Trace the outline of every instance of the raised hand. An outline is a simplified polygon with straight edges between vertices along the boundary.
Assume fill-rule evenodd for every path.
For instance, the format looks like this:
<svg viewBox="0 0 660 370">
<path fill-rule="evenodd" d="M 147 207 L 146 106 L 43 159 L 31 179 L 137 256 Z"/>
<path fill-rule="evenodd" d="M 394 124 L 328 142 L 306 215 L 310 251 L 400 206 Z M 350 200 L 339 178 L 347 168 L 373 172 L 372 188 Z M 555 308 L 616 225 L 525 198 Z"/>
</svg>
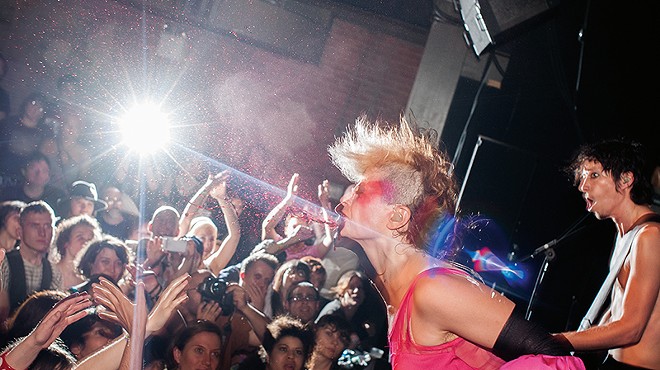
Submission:
<svg viewBox="0 0 660 370">
<path fill-rule="evenodd" d="M 146 240 L 146 258 L 143 264 L 145 267 L 145 269 L 152 269 L 150 270 L 158 269 L 158 264 L 166 257 L 166 253 L 162 249 L 163 241 L 161 237 L 154 237 L 156 238 Z M 157 272 L 158 273 L 162 272 L 159 269 Z"/>
<path fill-rule="evenodd" d="M 331 203 L 329 199 L 329 182 L 328 180 L 324 180 L 318 187 L 318 196 L 320 204 L 323 208 L 327 209 L 331 209 Z"/>
<path fill-rule="evenodd" d="M 203 320 L 213 322 L 215 322 L 222 313 L 220 306 L 217 302 L 212 301 L 208 302 L 203 302 L 199 305 L 197 310 L 196 315 L 197 320 Z"/>
<path fill-rule="evenodd" d="M 299 175 L 298 173 L 294 173 L 291 178 L 287 188 L 287 194 L 285 198 L 288 202 L 292 202 L 293 201 L 295 196 L 297 196 L 298 190 Z"/>
<path fill-rule="evenodd" d="M 89 313 L 86 310 L 92 303 L 87 292 L 81 293 L 74 293 L 58 302 L 44 317 L 30 334 L 24 338 L 12 349 L 6 354 L 5 358 L 6 362 L 14 368 L 19 369 L 27 368 L 36 358 L 41 350 L 50 346 L 66 327 L 84 317 Z"/>
<path fill-rule="evenodd" d="M 88 315 L 86 309 L 93 305 L 88 293 L 84 292 L 82 293 L 74 293 L 58 302 L 45 316 L 30 335 L 34 335 L 37 344 L 46 349 L 62 332 L 70 324 Z"/>
<path fill-rule="evenodd" d="M 167 322 L 177 307 L 188 299 L 185 289 L 191 276 L 187 274 L 183 274 L 172 281 L 161 294 L 156 304 L 150 313 L 147 321 L 146 334 L 148 336 L 164 327 Z"/>
<path fill-rule="evenodd" d="M 145 298 L 145 289 L 143 281 L 138 281 L 136 285 L 135 298 L 135 303 L 132 303 L 120 289 L 106 279 L 101 278 L 98 284 L 93 284 L 94 299 L 108 310 L 101 309 L 97 311 L 97 315 L 103 319 L 118 323 L 130 334 L 131 340 L 130 345 L 125 348 L 124 353 L 120 361 L 119 370 L 125 370 L 141 368 L 143 345 L 146 335 L 147 310 Z"/>
<path fill-rule="evenodd" d="M 209 183 L 210 189 L 210 195 L 215 199 L 225 199 L 226 197 L 227 182 L 230 174 L 229 170 L 225 170 L 213 176 L 210 176 L 208 181 L 212 181 Z"/>
<path fill-rule="evenodd" d="M 115 285 L 106 279 L 101 277 L 99 283 L 92 285 L 94 300 L 104 307 L 97 310 L 97 315 L 102 319 L 117 323 L 123 327 L 126 331 L 130 333 L 133 325 L 133 317 L 136 307 L 130 299 Z M 136 298 L 140 295 L 144 296 L 144 284 L 140 282 L 136 286 Z"/>
</svg>

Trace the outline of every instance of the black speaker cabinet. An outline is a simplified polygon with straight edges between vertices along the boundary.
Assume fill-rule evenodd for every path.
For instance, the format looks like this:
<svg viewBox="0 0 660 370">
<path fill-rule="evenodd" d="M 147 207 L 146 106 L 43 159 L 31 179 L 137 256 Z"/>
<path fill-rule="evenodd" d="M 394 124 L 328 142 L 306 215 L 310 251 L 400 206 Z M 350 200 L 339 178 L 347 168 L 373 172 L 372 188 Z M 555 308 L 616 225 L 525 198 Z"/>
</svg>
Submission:
<svg viewBox="0 0 660 370">
<path fill-rule="evenodd" d="M 481 54 L 489 45 L 494 44 L 506 38 L 542 14 L 558 5 L 559 0 L 460 0 L 460 10 L 466 32 L 465 33 L 466 42 L 471 45 L 477 55 Z"/>
</svg>

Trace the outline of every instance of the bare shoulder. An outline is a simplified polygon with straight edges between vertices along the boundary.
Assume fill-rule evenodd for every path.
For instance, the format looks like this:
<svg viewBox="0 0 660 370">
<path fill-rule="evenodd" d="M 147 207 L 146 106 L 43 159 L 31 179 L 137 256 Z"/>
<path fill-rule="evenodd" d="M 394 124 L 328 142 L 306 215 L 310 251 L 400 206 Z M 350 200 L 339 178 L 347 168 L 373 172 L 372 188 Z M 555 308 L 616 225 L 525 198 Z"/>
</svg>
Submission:
<svg viewBox="0 0 660 370">
<path fill-rule="evenodd" d="M 491 345 L 494 340 L 493 336 L 500 331 L 502 326 L 511 313 L 515 305 L 512 301 L 468 275 L 460 274 L 427 274 L 419 279 L 415 288 L 413 298 L 414 305 L 413 310 L 413 318 L 421 327 L 432 328 L 437 332 L 447 331 L 466 338 L 470 338 L 483 345 Z M 478 333 L 472 330 L 479 327 Z"/>
<path fill-rule="evenodd" d="M 659 255 L 660 255 L 660 223 L 656 222 L 650 222 L 643 227 L 640 231 L 636 238 L 636 242 L 637 248 L 652 248 L 652 251 Z"/>
<path fill-rule="evenodd" d="M 647 265 L 657 270 L 657 265 L 660 264 L 660 223 L 653 222 L 645 225 L 640 231 L 636 237 L 636 240 L 633 249 L 633 254 L 636 265 Z"/>
<path fill-rule="evenodd" d="M 413 299 L 417 306 L 427 308 L 436 312 L 445 310 L 446 309 L 453 310 L 458 302 L 465 304 L 473 303 L 478 304 L 482 301 L 490 300 L 491 293 L 489 288 L 474 278 L 470 276 L 462 274 L 442 273 L 432 273 L 427 273 L 418 279 L 413 295 Z"/>
</svg>

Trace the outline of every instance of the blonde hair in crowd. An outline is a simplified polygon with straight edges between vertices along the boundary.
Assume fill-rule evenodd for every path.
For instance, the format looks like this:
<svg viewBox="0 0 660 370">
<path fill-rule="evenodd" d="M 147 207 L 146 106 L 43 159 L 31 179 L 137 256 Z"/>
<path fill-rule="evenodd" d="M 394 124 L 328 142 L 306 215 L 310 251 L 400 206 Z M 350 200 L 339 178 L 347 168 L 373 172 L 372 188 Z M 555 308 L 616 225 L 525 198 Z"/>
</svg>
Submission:
<svg viewBox="0 0 660 370">
<path fill-rule="evenodd" d="M 329 154 L 333 163 L 347 179 L 355 183 L 361 181 L 367 171 L 375 171 L 381 178 L 386 179 L 392 184 L 391 192 L 386 195 L 386 200 L 392 204 L 403 204 L 410 208 L 412 215 L 411 220 L 405 229 L 398 231 L 411 243 L 422 249 L 426 248 L 426 239 L 435 222 L 445 215 L 454 215 L 457 198 L 457 183 L 453 175 L 452 165 L 446 154 L 438 148 L 437 132 L 433 130 L 422 130 L 402 117 L 397 125 L 391 125 L 384 121 L 378 120 L 371 122 L 364 116 L 360 116 L 353 126 L 348 128 L 344 135 L 336 140 L 329 148 Z"/>
</svg>

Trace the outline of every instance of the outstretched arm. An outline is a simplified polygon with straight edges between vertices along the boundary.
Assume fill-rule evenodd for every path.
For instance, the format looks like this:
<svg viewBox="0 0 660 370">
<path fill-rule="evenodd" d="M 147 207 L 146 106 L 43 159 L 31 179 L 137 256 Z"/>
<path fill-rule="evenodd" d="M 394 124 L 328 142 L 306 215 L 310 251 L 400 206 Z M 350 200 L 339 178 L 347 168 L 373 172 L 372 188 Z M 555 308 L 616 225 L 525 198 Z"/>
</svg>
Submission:
<svg viewBox="0 0 660 370">
<path fill-rule="evenodd" d="M 117 370 L 119 366 L 118 359 L 121 359 L 123 353 L 127 347 L 129 336 L 125 331 L 124 334 L 115 339 L 109 344 L 103 347 L 99 350 L 87 356 L 73 367 L 78 370 Z"/>
<path fill-rule="evenodd" d="M 106 361 L 111 361 L 116 364 L 115 368 L 126 370 L 133 368 L 140 368 L 142 365 L 142 353 L 145 336 L 146 309 L 144 285 L 141 281 L 137 282 L 135 289 L 136 303 L 134 304 L 125 296 L 121 290 L 105 279 L 100 279 L 99 284 L 94 284 L 93 288 L 95 299 L 105 309 L 98 310 L 98 316 L 103 319 L 115 322 L 122 326 L 128 334 L 126 338 L 128 342 L 124 347 L 123 355 L 114 359 L 97 356 L 95 362 L 102 358 Z M 119 350 L 117 348 L 113 348 L 113 353 Z"/>
<path fill-rule="evenodd" d="M 162 293 L 158 301 L 146 319 L 146 326 L 144 323 L 146 315 L 146 305 L 143 300 L 139 300 L 135 305 L 113 284 L 102 278 L 99 284 L 94 284 L 94 298 L 108 310 L 99 310 L 98 315 L 103 319 L 120 324 L 125 330 L 125 334 L 100 350 L 87 357 L 77 365 L 75 369 L 93 370 L 141 368 L 141 356 L 131 356 L 134 348 L 141 353 L 144 340 L 163 327 L 178 305 L 188 299 L 184 290 L 188 283 L 189 275 L 184 275 L 173 280 Z M 136 337 L 130 338 L 129 333 L 133 332 L 134 320 L 137 316 L 137 324 L 142 328 Z M 138 283 L 136 295 L 144 297 L 144 288 L 142 283 Z M 132 367 L 131 361 L 135 361 L 136 367 Z"/>
<path fill-rule="evenodd" d="M 210 270 L 216 275 L 229 263 L 235 252 L 241 236 L 240 226 L 236 210 L 227 195 L 227 181 L 229 175 L 228 172 L 223 181 L 219 183 L 211 189 L 210 194 L 219 204 L 223 213 L 225 223 L 228 231 L 227 235 L 222 242 L 220 247 L 204 261 Z"/>
<path fill-rule="evenodd" d="M 649 224 L 637 235 L 637 242 L 633 246 L 630 256 L 630 272 L 624 289 L 620 312 L 620 317 L 612 317 L 613 311 L 609 311 L 609 320 L 601 325 L 593 327 L 584 331 L 563 333 L 576 350 L 584 351 L 616 348 L 621 347 L 639 342 L 648 323 L 658 298 L 660 286 L 660 225 L 656 224 Z"/>
<path fill-rule="evenodd" d="M 36 358 L 41 350 L 50 346 L 68 325 L 88 315 L 86 310 L 92 303 L 87 293 L 74 293 L 57 303 L 44 317 L 32 332 L 6 354 L 5 359 L 10 366 L 16 369 L 27 369 Z"/>
<path fill-rule="evenodd" d="M 419 279 L 415 288 L 413 298 L 412 327 L 413 335 L 421 345 L 434 345 L 444 343 L 453 334 L 492 351 L 503 359 L 508 360 L 527 354 L 568 355 L 571 349 L 566 342 L 561 342 L 560 338 L 556 338 L 539 326 L 528 321 L 514 311 L 515 304 L 504 296 L 469 277 L 458 274 L 436 273 L 431 272 Z M 452 299 L 442 299 L 437 297 L 452 297 Z"/>
<path fill-rule="evenodd" d="M 293 203 L 298 191 L 299 173 L 294 173 L 291 178 L 287 188 L 287 193 L 283 200 L 273 208 L 263 221 L 262 226 L 262 240 L 270 239 L 278 241 L 284 238 L 276 232 L 275 228 L 282 219 L 287 210 Z"/>
</svg>

